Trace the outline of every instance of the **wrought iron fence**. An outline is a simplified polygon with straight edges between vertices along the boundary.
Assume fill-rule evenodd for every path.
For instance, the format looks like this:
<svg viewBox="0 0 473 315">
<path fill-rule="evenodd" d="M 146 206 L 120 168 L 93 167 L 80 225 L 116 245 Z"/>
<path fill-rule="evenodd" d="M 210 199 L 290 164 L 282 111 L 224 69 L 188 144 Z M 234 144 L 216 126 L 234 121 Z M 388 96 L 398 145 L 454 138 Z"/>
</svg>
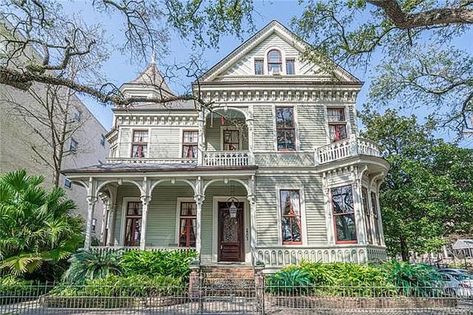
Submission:
<svg viewBox="0 0 473 315">
<path fill-rule="evenodd" d="M 0 314 L 176 314 L 346 314 L 360 313 L 369 314 L 473 314 L 473 289 L 463 288 L 447 288 L 443 285 L 427 286 L 413 285 L 400 287 L 392 286 L 368 286 L 356 285 L 344 286 L 284 285 L 261 281 L 251 282 L 247 281 L 237 282 L 222 277 L 221 281 L 201 282 L 192 287 L 186 285 L 176 286 L 148 287 L 138 283 L 125 286 L 76 286 L 60 284 L 42 284 L 18 287 L 13 286 L 0 288 Z"/>
</svg>

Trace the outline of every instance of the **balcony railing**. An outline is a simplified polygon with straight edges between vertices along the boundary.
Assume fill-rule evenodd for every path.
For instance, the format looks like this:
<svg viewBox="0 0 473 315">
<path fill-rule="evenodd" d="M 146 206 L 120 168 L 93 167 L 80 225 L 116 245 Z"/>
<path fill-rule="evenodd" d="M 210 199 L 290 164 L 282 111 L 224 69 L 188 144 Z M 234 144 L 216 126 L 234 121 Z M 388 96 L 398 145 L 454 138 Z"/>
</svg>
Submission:
<svg viewBox="0 0 473 315">
<path fill-rule="evenodd" d="M 160 158 L 108 158 L 107 161 L 109 163 L 125 163 L 142 164 L 146 163 L 163 164 L 177 164 L 181 163 L 184 164 L 188 164 L 197 163 L 197 159 L 181 158 L 168 158 L 164 159 Z"/>
<path fill-rule="evenodd" d="M 349 139 L 343 140 L 332 143 L 328 145 L 317 148 L 315 152 L 315 159 L 317 164 L 322 164 L 341 159 L 358 155 L 367 155 L 379 157 L 382 155 L 378 147 L 373 141 L 360 138 L 352 137 Z"/>
<path fill-rule="evenodd" d="M 252 154 L 248 151 L 203 151 L 203 164 L 206 166 L 247 166 L 253 164 L 253 158 Z"/>
</svg>

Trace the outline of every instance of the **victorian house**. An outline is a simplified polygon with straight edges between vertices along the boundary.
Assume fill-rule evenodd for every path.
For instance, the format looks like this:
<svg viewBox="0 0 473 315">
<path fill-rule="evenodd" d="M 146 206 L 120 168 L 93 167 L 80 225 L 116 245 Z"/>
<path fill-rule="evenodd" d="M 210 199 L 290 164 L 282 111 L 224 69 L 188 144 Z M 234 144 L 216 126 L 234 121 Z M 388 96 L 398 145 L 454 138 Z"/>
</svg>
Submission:
<svg viewBox="0 0 473 315">
<path fill-rule="evenodd" d="M 114 107 L 114 129 L 106 136 L 111 146 L 107 163 L 63 171 L 70 180 L 85 187 L 88 192 L 88 221 L 85 248 L 91 248 L 91 221 L 98 196 L 106 196 L 104 244 L 94 249 L 104 251 L 119 249 L 170 250 L 193 248 L 199 253 L 201 265 L 229 262 L 250 265 L 263 263 L 268 268 L 277 268 L 303 260 L 366 262 L 386 259 L 386 254 L 378 198 L 379 187 L 389 167 L 372 141 L 358 137 L 356 122 L 356 99 L 363 83 L 339 66 L 329 75 L 319 65 L 304 61 L 301 57 L 306 47 L 292 32 L 274 20 L 201 76 L 193 91 L 214 105 L 210 108 L 198 109 L 193 101 L 163 104 L 145 103 L 126 108 Z M 128 95 L 174 95 L 152 62 L 137 79 L 122 86 L 121 91 Z"/>
</svg>

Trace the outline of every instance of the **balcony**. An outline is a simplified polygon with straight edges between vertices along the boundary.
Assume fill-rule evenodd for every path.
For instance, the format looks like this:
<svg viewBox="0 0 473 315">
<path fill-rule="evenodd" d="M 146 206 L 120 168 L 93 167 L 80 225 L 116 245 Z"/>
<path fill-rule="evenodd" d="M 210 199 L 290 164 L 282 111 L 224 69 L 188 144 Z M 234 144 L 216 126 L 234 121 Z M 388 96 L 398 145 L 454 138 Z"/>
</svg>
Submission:
<svg viewBox="0 0 473 315">
<path fill-rule="evenodd" d="M 203 154 L 203 164 L 206 166 L 246 166 L 254 164 L 253 159 L 253 155 L 248 151 L 204 151 Z"/>
<path fill-rule="evenodd" d="M 328 145 L 317 148 L 315 152 L 315 160 L 318 165 L 342 159 L 359 155 L 366 155 L 370 156 L 381 157 L 381 153 L 376 143 L 370 140 L 354 137 L 350 137 L 352 138 L 335 142 Z"/>
<path fill-rule="evenodd" d="M 132 158 L 114 157 L 112 158 L 107 158 L 107 162 L 109 163 L 116 164 L 128 163 L 137 164 L 143 164 L 147 163 L 156 164 L 196 164 L 198 159 L 182 158 Z"/>
</svg>

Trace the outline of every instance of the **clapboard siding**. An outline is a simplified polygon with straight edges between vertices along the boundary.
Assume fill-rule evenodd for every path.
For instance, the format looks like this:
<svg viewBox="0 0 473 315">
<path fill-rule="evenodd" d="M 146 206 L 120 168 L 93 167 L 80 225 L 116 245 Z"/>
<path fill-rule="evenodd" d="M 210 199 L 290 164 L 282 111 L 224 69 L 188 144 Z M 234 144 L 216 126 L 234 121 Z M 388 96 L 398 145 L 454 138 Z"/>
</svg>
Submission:
<svg viewBox="0 0 473 315">
<path fill-rule="evenodd" d="M 259 151 L 275 151 L 275 123 L 274 110 L 272 104 L 261 104 L 254 107 L 253 112 L 254 118 L 254 150 Z"/>
<path fill-rule="evenodd" d="M 307 245 L 318 245 L 326 243 L 326 225 L 324 205 L 324 199 L 320 176 L 316 175 L 300 175 L 296 176 L 286 175 L 257 176 L 256 196 L 257 194 L 257 219 L 258 245 L 261 246 L 279 245 L 280 225 L 278 218 L 279 205 L 277 203 L 278 189 L 291 188 L 299 188 L 303 189 L 305 201 L 306 224 L 305 228 L 307 232 Z"/>
</svg>

